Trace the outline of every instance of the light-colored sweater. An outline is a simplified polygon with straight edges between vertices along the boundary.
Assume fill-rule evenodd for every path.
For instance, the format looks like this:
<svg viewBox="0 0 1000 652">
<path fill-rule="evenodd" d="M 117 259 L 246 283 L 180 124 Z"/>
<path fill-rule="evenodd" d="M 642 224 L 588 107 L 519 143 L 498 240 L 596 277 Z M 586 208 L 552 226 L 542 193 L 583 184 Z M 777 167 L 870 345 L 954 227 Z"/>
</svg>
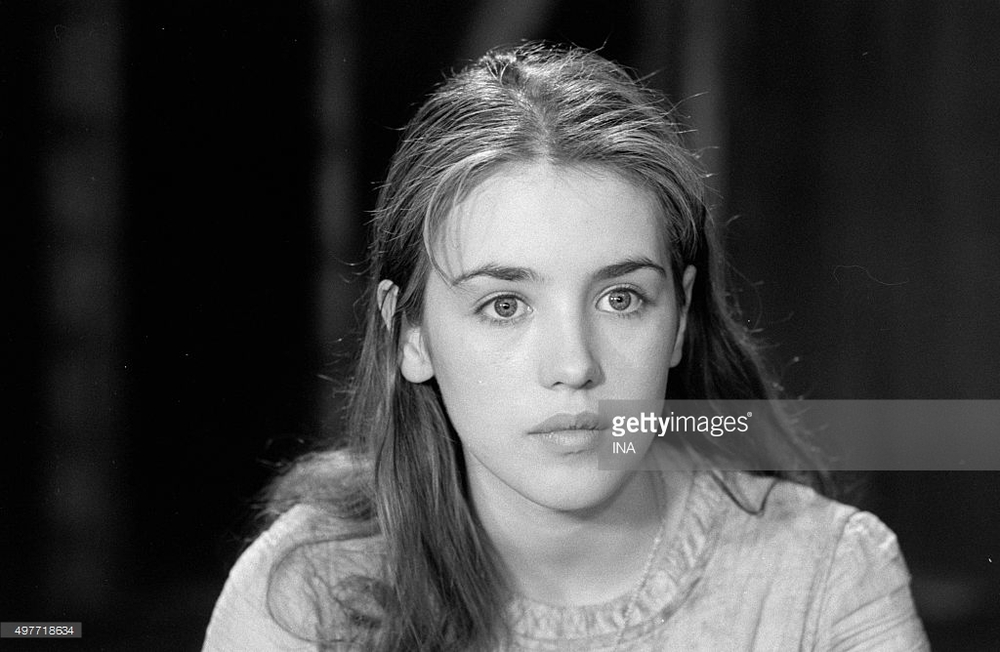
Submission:
<svg viewBox="0 0 1000 652">
<path fill-rule="evenodd" d="M 830 500 L 801 485 L 745 475 L 728 475 L 724 485 L 707 473 L 695 473 L 678 529 L 665 540 L 629 616 L 619 650 L 887 650 L 894 651 L 930 649 L 910 595 L 909 575 L 893 533 L 873 515 Z M 297 638 L 276 623 L 265 605 L 271 565 L 289 550 L 303 549 L 300 543 L 321 537 L 314 526 L 322 513 L 315 507 L 297 506 L 282 516 L 246 550 L 233 568 L 212 615 L 204 646 L 204 652 L 251 652 L 261 650 L 316 650 L 316 644 Z M 614 650 L 631 596 L 624 595 L 608 603 L 581 607 L 557 607 L 517 598 L 507 609 L 513 635 L 507 650 Z M 380 545 L 377 537 L 334 543 L 332 568 L 361 570 L 374 566 Z M 312 605 L 282 604 L 283 614 L 300 614 L 307 624 Z M 740 507 L 730 494 L 739 495 L 744 506 L 764 507 L 756 514 Z"/>
</svg>

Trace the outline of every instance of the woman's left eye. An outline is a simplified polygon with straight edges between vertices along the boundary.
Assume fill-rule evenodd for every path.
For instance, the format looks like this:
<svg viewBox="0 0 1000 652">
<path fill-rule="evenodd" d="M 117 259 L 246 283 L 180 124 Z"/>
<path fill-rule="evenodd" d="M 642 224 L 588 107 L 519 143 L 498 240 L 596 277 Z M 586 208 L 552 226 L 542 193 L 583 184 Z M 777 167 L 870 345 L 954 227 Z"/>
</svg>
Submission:
<svg viewBox="0 0 1000 652">
<path fill-rule="evenodd" d="M 598 309 L 607 312 L 615 313 L 621 315 L 628 315 L 636 312 L 643 306 L 643 298 L 634 290 L 623 288 L 619 288 L 610 291 L 601 296 L 597 305 Z"/>
</svg>

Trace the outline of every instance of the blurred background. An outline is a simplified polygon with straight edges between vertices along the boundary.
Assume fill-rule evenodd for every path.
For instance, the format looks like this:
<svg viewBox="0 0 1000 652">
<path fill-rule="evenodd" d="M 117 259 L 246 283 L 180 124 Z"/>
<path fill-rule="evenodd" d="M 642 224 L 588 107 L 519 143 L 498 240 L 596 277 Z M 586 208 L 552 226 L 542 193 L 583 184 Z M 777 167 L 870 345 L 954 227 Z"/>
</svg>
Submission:
<svg viewBox="0 0 1000 652">
<path fill-rule="evenodd" d="M 276 467 L 331 430 L 331 387 L 350 355 L 366 217 L 403 123 L 443 73 L 496 45 L 540 38 L 602 48 L 605 55 L 639 71 L 676 103 L 709 172 L 747 319 L 771 345 L 772 359 L 789 393 L 817 398 L 1000 399 L 1000 4 L 993 0 L 807 3 L 778 0 L 517 1 L 427 0 L 423 2 L 155 0 L 0 1 L 0 205 L 4 274 L 12 291 L 3 320 L 3 454 L 1 620 L 83 621 L 84 640 L 57 644 L 59 650 L 196 650 L 227 572 L 254 527 L 254 499 Z M 1000 650 L 1000 473 L 920 473 L 866 475 L 848 500 L 875 512 L 896 531 L 912 571 L 915 597 L 936 650 Z"/>
</svg>

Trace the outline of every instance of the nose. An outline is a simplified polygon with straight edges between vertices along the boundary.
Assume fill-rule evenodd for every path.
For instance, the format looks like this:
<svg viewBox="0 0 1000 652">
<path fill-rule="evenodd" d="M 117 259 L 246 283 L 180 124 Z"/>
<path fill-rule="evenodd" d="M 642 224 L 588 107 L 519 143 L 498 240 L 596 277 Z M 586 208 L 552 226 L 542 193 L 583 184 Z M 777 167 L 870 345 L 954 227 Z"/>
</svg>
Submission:
<svg viewBox="0 0 1000 652">
<path fill-rule="evenodd" d="M 555 315 L 543 325 L 543 332 L 539 342 L 540 358 L 540 378 L 543 385 L 550 388 L 586 389 L 600 384 L 603 379 L 603 373 L 598 359 L 592 326 L 579 311 L 572 311 L 559 315 Z"/>
</svg>

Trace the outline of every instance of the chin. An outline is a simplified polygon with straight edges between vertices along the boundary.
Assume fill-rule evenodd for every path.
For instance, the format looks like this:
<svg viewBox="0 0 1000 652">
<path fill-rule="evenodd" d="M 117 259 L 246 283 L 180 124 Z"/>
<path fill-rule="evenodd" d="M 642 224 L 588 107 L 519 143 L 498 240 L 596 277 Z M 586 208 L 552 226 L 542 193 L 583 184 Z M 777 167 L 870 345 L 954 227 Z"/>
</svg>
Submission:
<svg viewBox="0 0 1000 652">
<path fill-rule="evenodd" d="M 550 509 L 565 512 L 582 512 L 598 510 L 614 499 L 628 479 L 630 473 L 626 471 L 601 470 L 593 469 L 562 469 L 558 471 L 543 473 L 543 477 L 535 477 L 522 493 L 534 502 Z"/>
</svg>

